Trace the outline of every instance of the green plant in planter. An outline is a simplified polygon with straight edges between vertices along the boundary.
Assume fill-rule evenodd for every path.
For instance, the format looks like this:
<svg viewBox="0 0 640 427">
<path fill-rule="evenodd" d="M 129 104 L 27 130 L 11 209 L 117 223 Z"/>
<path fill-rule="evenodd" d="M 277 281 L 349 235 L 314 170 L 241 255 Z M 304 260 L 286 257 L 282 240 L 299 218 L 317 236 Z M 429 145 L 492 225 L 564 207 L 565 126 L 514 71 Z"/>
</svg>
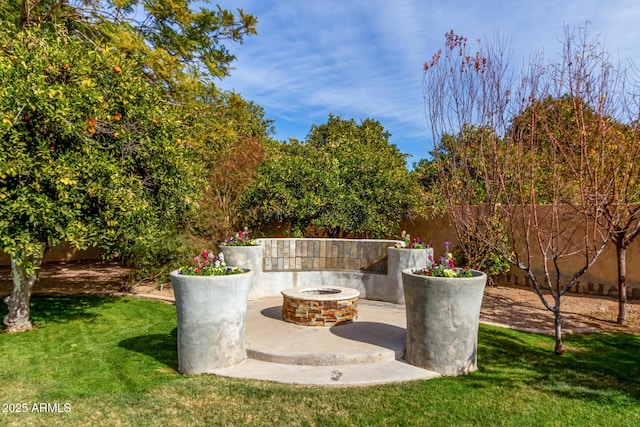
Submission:
<svg viewBox="0 0 640 427">
<path fill-rule="evenodd" d="M 238 274 L 244 273 L 244 270 L 236 267 L 227 266 L 224 260 L 224 255 L 220 253 L 211 257 L 207 251 L 203 251 L 199 256 L 194 257 L 195 266 L 182 267 L 178 270 L 178 274 L 182 275 L 205 276 L 216 276 Z"/>
<path fill-rule="evenodd" d="M 250 238 L 247 228 L 242 231 L 236 232 L 234 236 L 228 238 L 220 245 L 227 246 L 257 246 L 255 239 Z"/>
<path fill-rule="evenodd" d="M 406 231 L 402 231 L 401 238 L 403 242 L 396 243 L 393 247 L 400 249 L 426 249 L 431 247 L 431 245 L 423 243 L 421 239 L 417 238 L 411 239 L 410 235 Z"/>
<path fill-rule="evenodd" d="M 412 273 L 417 275 L 437 277 L 448 277 L 452 278 L 459 277 L 472 277 L 472 269 L 468 266 L 461 268 L 456 267 L 453 259 L 453 255 L 449 250 L 451 243 L 449 242 L 445 242 L 445 252 L 444 256 L 440 257 L 440 263 L 435 263 L 433 256 L 429 256 L 430 266 L 412 270 Z"/>
</svg>

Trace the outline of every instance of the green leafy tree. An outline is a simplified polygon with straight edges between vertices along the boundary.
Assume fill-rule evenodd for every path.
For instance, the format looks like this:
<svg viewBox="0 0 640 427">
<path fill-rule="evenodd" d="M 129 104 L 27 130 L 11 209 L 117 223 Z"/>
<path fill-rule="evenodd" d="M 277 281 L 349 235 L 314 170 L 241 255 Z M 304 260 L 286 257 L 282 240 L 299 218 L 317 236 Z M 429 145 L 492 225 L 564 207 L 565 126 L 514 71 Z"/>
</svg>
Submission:
<svg viewBox="0 0 640 427">
<path fill-rule="evenodd" d="M 271 121 L 264 118 L 264 112 L 260 106 L 246 101 L 236 94 L 221 93 L 206 107 L 211 118 L 206 122 L 208 126 L 192 139 L 192 144 L 202 151 L 212 153 L 203 158 L 208 177 L 208 184 L 197 216 L 190 225 L 192 231 L 197 235 L 221 241 L 233 231 L 243 226 L 239 206 L 241 195 L 254 178 L 255 170 L 265 158 L 265 146 L 273 144 L 270 136 L 273 132 Z M 196 113 L 190 121 L 198 122 L 201 116 Z M 192 127 L 201 126 L 193 122 Z"/>
<path fill-rule="evenodd" d="M 321 202 L 320 194 L 324 192 L 325 178 L 318 179 L 323 171 L 317 171 L 313 163 L 309 161 L 309 152 L 308 147 L 296 140 L 292 140 L 285 144 L 276 143 L 267 147 L 265 160 L 256 170 L 256 177 L 241 196 L 240 209 L 243 213 L 243 221 L 248 225 L 255 227 L 268 224 L 273 221 L 287 223 L 291 225 L 294 235 L 300 235 L 311 223 L 317 217 Z"/>
<path fill-rule="evenodd" d="M 222 93 L 215 85 L 215 81 L 228 75 L 235 57 L 228 48 L 233 44 L 242 42 L 245 36 L 256 34 L 257 19 L 239 9 L 234 12 L 210 5 L 208 1 L 174 0 L 162 2 L 135 0 L 22 0 L 13 2 L 0 2 L 0 25 L 17 33 L 28 28 L 62 29 L 94 46 L 108 45 L 138 65 L 146 79 L 164 92 L 163 97 L 181 110 L 183 127 L 179 138 L 182 143 L 201 150 L 199 161 L 205 161 L 205 167 L 214 167 L 207 159 L 215 158 L 242 139 L 251 138 L 248 128 L 253 126 L 241 111 L 252 113 L 258 120 L 262 119 L 260 108 L 244 101 L 238 95 Z M 129 261 L 135 261 L 137 266 L 151 267 L 168 258 L 157 251 L 167 254 L 180 245 L 180 238 L 171 230 L 165 238 L 165 232 L 126 253 Z M 216 188 L 210 183 L 202 182 L 201 189 Z"/>
<path fill-rule="evenodd" d="M 138 63 L 115 50 L 94 45 L 60 28 L 32 27 L 17 31 L 4 26 L 0 32 L 0 80 L 6 83 L 0 87 L 0 242 L 4 251 L 10 255 L 14 288 L 7 300 L 10 313 L 3 319 L 9 331 L 29 330 L 29 300 L 43 256 L 52 245 L 68 242 L 80 248 L 96 244 L 108 253 L 123 251 L 191 213 L 197 207 L 200 166 L 192 150 L 180 139 L 183 132 L 180 109 L 167 102 L 162 91 L 149 83 Z"/>
<path fill-rule="evenodd" d="M 227 76 L 234 57 L 224 42 L 242 42 L 243 37 L 256 33 L 257 18 L 238 9 L 237 14 L 219 7 L 207 9 L 208 1 L 198 2 L 199 7 L 195 9 L 193 0 L 150 1 L 144 0 L 20 0 L 0 3 L 1 19 L 4 24 L 13 26 L 19 30 L 30 27 L 63 26 L 97 43 L 108 43 L 145 67 L 147 77 L 163 82 L 167 88 L 172 88 L 186 76 L 195 77 L 193 81 L 198 82 L 205 78 L 218 78 Z"/>
<path fill-rule="evenodd" d="M 282 221 L 290 223 L 295 232 L 302 233 L 312 229 L 325 231 L 330 237 L 342 237 L 352 233 L 368 236 L 379 237 L 397 234 L 399 221 L 419 207 L 422 200 L 419 187 L 414 178 L 406 169 L 405 157 L 389 140 L 390 135 L 378 121 L 367 119 L 358 124 L 354 121 L 330 115 L 327 124 L 313 125 L 305 142 L 292 141 L 273 148 L 257 171 L 256 178 L 243 195 L 243 208 L 248 214 L 248 220 L 255 224 L 264 224 L 273 221 Z"/>
</svg>

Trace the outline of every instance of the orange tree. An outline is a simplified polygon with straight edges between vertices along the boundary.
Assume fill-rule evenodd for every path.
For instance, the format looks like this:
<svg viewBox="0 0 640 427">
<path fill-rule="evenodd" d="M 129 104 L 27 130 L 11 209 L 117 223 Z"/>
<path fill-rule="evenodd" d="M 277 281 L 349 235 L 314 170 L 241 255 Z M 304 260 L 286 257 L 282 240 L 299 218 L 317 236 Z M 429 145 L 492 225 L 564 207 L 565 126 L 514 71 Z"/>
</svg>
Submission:
<svg viewBox="0 0 640 427">
<path fill-rule="evenodd" d="M 93 46 L 108 45 L 142 70 L 142 77 L 163 92 L 163 98 L 181 110 L 180 142 L 200 152 L 198 158 L 210 172 L 208 181 L 198 183 L 204 193 L 222 186 L 212 178 L 219 162 L 211 160 L 231 153 L 240 140 L 252 139 L 260 143 L 262 139 L 254 133 L 252 118 L 261 119 L 261 109 L 233 94 L 223 93 L 215 86 L 215 80 L 226 77 L 235 58 L 229 48 L 231 43 L 241 43 L 245 36 L 256 34 L 257 18 L 240 10 L 234 12 L 210 5 L 208 1 L 176 0 L 164 2 L 152 2 L 140 0 L 21 0 L 0 3 L 0 25 L 8 31 L 18 32 L 32 28 L 64 28 L 69 33 Z M 137 268 L 133 272 L 137 276 L 149 273 L 156 274 L 158 265 L 167 264 L 176 258 L 184 247 L 186 225 L 177 223 L 178 227 L 168 227 L 126 251 L 126 261 Z M 205 210 L 216 204 L 211 198 L 207 198 L 208 203 L 201 204 L 201 214 L 195 220 L 192 230 L 199 231 L 208 227 Z M 239 187 L 226 187 L 232 190 L 241 191 Z"/>
<path fill-rule="evenodd" d="M 221 8 L 207 8 L 208 1 L 198 2 L 198 9 L 193 8 L 193 0 L 150 1 L 142 0 L 20 0 L 0 3 L 0 21 L 5 25 L 14 26 L 19 30 L 26 28 L 53 25 L 63 26 L 70 30 L 83 35 L 86 39 L 106 41 L 144 66 L 146 78 L 162 81 L 165 88 L 172 90 L 186 82 L 195 82 L 214 77 L 220 78 L 228 75 L 231 63 L 235 58 L 223 43 L 228 42 L 241 42 L 244 36 L 256 33 L 257 18 L 238 9 L 237 14 Z"/>
<path fill-rule="evenodd" d="M 0 245 L 10 255 L 14 288 L 7 300 L 10 312 L 3 320 L 9 331 L 29 330 L 29 300 L 43 256 L 51 246 L 63 242 L 70 242 L 78 248 L 96 244 L 108 254 L 120 252 L 194 210 L 198 196 L 196 181 L 200 175 L 200 164 L 192 151 L 182 141 L 181 114 L 145 76 L 139 64 L 113 49 L 89 43 L 57 26 L 28 28 L 18 31 L 9 24 L 0 31 L 0 111 Z"/>
<path fill-rule="evenodd" d="M 343 237 L 351 233 L 371 237 L 388 237 L 398 233 L 399 222 L 411 212 L 418 209 L 422 201 L 418 184 L 405 165 L 405 156 L 389 141 L 390 135 L 379 122 L 367 118 L 359 124 L 353 121 L 330 115 L 327 123 L 313 126 L 305 142 L 292 141 L 270 148 L 263 164 L 257 168 L 255 180 L 248 186 L 242 196 L 241 206 L 248 224 L 257 226 L 274 221 L 288 222 L 295 233 L 324 232 L 330 237 Z"/>
</svg>

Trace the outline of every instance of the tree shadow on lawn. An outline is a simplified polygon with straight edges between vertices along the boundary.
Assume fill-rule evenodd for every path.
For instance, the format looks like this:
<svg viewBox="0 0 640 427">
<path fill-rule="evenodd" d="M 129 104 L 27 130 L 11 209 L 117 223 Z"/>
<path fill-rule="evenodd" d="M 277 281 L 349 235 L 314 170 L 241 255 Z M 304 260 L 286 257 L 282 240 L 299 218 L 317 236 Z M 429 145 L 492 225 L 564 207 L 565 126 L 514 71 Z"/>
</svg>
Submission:
<svg viewBox="0 0 640 427">
<path fill-rule="evenodd" d="M 119 342 L 118 346 L 125 349 L 151 357 L 173 370 L 178 371 L 177 340 L 177 328 L 174 328 L 170 334 L 155 334 L 133 337 Z"/>
<path fill-rule="evenodd" d="M 494 386 L 500 382 L 506 386 L 520 383 L 529 388 L 537 389 L 546 393 L 556 393 L 566 397 L 572 397 L 580 399 L 597 399 L 601 401 L 614 398 L 614 392 L 622 392 L 640 402 L 640 336 L 626 333 L 601 333 L 566 335 L 563 338 L 565 353 L 560 356 L 554 354 L 554 338 L 533 334 L 522 333 L 494 327 L 480 326 L 478 359 L 480 370 L 476 375 L 468 376 L 469 384 L 479 387 Z"/>
<path fill-rule="evenodd" d="M 30 314 L 31 321 L 34 327 L 45 324 L 64 323 L 75 320 L 92 321 L 99 317 L 99 314 L 93 313 L 88 310 L 115 301 L 117 298 L 106 296 L 65 296 L 51 295 L 45 296 L 39 295 L 35 295 L 31 297 Z M 8 307 L 4 302 L 0 302 L 0 318 L 4 318 L 8 313 Z"/>
<path fill-rule="evenodd" d="M 34 295 L 31 300 L 30 315 L 34 328 L 49 324 L 59 324 L 77 320 L 88 322 L 98 321 L 102 314 L 89 311 L 103 305 L 113 303 L 125 303 L 126 301 L 119 297 L 94 295 L 86 296 Z M 139 336 L 123 340 L 119 343 L 120 347 L 149 356 L 170 368 L 177 371 L 177 327 L 168 334 L 156 334 Z M 0 301 L 0 320 L 8 313 L 8 306 Z"/>
</svg>

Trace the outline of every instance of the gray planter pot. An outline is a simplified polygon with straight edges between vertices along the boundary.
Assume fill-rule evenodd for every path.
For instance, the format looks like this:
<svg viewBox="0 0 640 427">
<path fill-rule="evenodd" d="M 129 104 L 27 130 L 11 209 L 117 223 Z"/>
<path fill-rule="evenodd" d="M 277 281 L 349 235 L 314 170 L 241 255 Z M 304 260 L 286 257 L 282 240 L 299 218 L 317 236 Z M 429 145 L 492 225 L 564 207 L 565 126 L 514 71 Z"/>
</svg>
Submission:
<svg viewBox="0 0 640 427">
<path fill-rule="evenodd" d="M 407 330 L 405 359 L 413 365 L 440 373 L 446 376 L 455 376 L 471 373 L 477 369 L 477 352 L 479 317 L 487 275 L 478 271 L 473 271 L 473 276 L 469 278 L 448 278 L 413 275 L 410 268 L 402 271 L 407 321 Z"/>
<path fill-rule="evenodd" d="M 247 303 L 253 272 L 248 270 L 243 274 L 220 276 L 187 276 L 179 275 L 176 270 L 169 275 L 175 295 L 178 327 L 177 333 L 178 353 L 178 370 L 184 374 L 195 374 L 208 373 L 220 368 L 239 363 L 246 357 L 244 340 Z"/>
<path fill-rule="evenodd" d="M 388 275 L 389 281 L 388 285 L 389 293 L 389 297 L 388 301 L 399 304 L 403 304 L 405 300 L 402 282 L 402 271 L 406 269 L 427 267 L 429 262 L 428 257 L 433 255 L 433 248 L 419 249 L 409 249 L 390 247 L 388 249 Z"/>
<path fill-rule="evenodd" d="M 232 265 L 237 267 L 249 269 L 254 273 L 252 279 L 252 284 L 248 299 L 254 299 L 266 296 L 259 285 L 260 278 L 263 270 L 263 261 L 264 247 L 260 245 L 254 246 L 225 246 L 221 245 L 219 251 L 223 253 L 226 265 Z"/>
</svg>

